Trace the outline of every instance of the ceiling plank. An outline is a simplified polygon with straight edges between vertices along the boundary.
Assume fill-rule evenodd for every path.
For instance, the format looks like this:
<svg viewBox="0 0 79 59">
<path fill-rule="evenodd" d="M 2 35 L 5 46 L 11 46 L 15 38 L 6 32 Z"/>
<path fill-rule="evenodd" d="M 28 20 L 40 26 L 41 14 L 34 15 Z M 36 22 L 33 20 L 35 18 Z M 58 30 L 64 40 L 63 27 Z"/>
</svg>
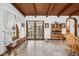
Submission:
<svg viewBox="0 0 79 59">
<path fill-rule="evenodd" d="M 66 9 L 67 11 L 67 7 L 68 8 L 73 4 L 69 3 L 71 4 L 66 5 L 58 14 L 57 16 L 59 17 Z"/>
<path fill-rule="evenodd" d="M 75 13 L 79 12 L 79 9 L 76 10 L 69 14 L 69 17 L 73 16 Z"/>
<path fill-rule="evenodd" d="M 47 7 L 46 17 L 48 17 L 48 15 L 50 8 L 52 5 L 52 3 L 50 3 L 48 9 Z"/>
<path fill-rule="evenodd" d="M 34 13 L 35 11 L 35 18 L 37 15 L 37 13 L 35 4 L 33 2 Z"/>
<path fill-rule="evenodd" d="M 22 15 L 25 16 L 24 12 L 15 4 L 17 3 L 11 3 Z"/>
</svg>

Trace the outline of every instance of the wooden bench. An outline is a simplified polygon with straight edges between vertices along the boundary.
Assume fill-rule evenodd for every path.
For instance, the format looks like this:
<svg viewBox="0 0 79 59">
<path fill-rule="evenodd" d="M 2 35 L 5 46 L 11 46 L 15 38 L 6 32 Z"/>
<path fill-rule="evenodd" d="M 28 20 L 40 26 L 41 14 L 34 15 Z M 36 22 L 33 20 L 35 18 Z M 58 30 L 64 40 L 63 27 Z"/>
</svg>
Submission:
<svg viewBox="0 0 79 59">
<path fill-rule="evenodd" d="M 16 50 L 20 45 L 24 43 L 28 43 L 28 41 L 26 37 L 19 39 L 16 40 L 12 43 L 7 46 L 6 45 L 7 51 L 9 54 L 10 56 L 13 52 L 15 56 L 16 54 L 17 56 L 17 50 Z"/>
</svg>

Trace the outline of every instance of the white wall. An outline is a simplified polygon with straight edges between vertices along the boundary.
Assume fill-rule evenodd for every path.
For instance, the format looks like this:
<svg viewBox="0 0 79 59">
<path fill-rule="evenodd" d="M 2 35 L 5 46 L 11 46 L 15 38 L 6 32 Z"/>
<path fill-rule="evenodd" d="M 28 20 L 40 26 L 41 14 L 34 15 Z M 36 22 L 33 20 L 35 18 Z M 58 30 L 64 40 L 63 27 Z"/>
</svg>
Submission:
<svg viewBox="0 0 79 59">
<path fill-rule="evenodd" d="M 5 30 L 6 32 L 10 32 L 11 28 L 13 26 L 14 23 L 18 23 L 19 25 L 19 27 L 21 22 L 24 22 L 24 18 L 23 15 L 15 8 L 12 5 L 8 3 L 0 3 L 0 54 L 1 54 L 6 51 L 6 48 L 4 47 L 5 45 L 4 45 L 4 33 L 3 30 Z M 7 41 L 7 45 L 10 42 L 10 35 L 8 33 L 6 34 L 6 38 L 5 41 Z M 4 29 L 7 28 L 7 29 Z M 15 16 L 17 16 L 15 17 Z M 9 29 L 7 30 L 7 29 Z"/>
<path fill-rule="evenodd" d="M 2 9 L 2 5 L 0 5 L 0 54 L 2 54 L 5 50 L 4 44 L 3 39 L 4 41 L 3 37 L 4 39 L 3 27 L 3 15 L 2 11 L 3 13 Z"/>
<path fill-rule="evenodd" d="M 44 20 L 44 23 L 49 23 L 49 28 L 44 28 L 44 38 L 47 38 L 48 36 L 51 32 L 51 23 L 54 23 L 55 21 L 61 23 L 65 23 L 66 24 L 66 19 L 67 21 L 68 16 L 59 16 L 61 17 L 53 16 L 48 16 L 50 17 L 42 16 L 36 16 L 38 17 L 30 16 L 26 16 L 25 20 L 27 21 L 28 20 L 37 20 L 35 21 L 40 20 Z M 65 25 L 65 28 L 62 29 L 62 33 L 64 33 L 65 35 L 66 31 L 66 27 Z M 73 17 L 77 18 L 78 22 L 79 25 L 79 19 L 78 21 L 79 17 L 79 16 L 75 16 Z M 78 35 L 79 33 L 79 27 L 78 29 Z"/>
</svg>

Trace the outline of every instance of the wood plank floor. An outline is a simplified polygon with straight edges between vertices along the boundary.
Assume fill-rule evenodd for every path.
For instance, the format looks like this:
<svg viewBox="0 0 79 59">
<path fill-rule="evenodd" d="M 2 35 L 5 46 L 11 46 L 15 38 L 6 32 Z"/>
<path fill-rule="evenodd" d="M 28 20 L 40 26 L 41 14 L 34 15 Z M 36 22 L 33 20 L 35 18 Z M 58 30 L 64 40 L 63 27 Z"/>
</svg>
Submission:
<svg viewBox="0 0 79 59">
<path fill-rule="evenodd" d="M 68 55 L 69 50 L 68 49 L 65 43 L 65 41 L 59 40 L 50 40 L 47 42 L 46 42 L 43 40 L 30 40 L 29 39 L 28 44 L 22 44 L 17 50 L 17 55 L 20 56 L 64 56 Z"/>
</svg>

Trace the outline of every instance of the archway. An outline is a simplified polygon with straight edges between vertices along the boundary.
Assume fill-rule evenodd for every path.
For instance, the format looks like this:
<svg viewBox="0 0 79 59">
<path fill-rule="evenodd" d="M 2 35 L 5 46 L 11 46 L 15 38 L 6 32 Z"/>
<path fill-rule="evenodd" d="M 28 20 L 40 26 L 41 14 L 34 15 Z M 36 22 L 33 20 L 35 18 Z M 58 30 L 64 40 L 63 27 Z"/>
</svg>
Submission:
<svg viewBox="0 0 79 59">
<path fill-rule="evenodd" d="M 71 31 L 76 37 L 77 35 L 77 19 L 73 18 L 68 18 L 66 21 L 66 33 L 70 33 Z"/>
</svg>

